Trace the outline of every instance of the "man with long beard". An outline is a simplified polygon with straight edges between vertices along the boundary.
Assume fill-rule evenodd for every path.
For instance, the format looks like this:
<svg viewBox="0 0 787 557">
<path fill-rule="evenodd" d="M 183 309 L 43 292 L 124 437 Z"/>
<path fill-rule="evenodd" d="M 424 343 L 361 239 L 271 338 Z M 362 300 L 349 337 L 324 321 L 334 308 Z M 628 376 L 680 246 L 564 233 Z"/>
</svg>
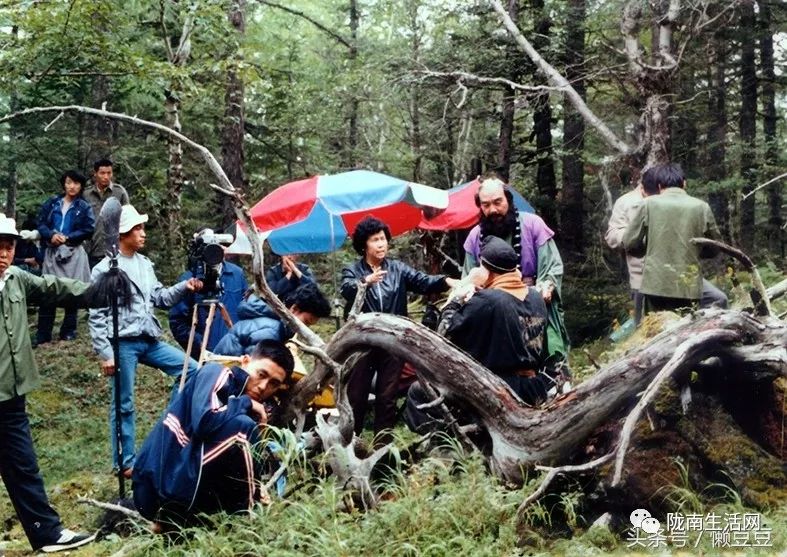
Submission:
<svg viewBox="0 0 787 557">
<path fill-rule="evenodd" d="M 570 347 L 570 341 L 564 323 L 561 296 L 563 262 L 553 238 L 555 234 L 538 215 L 517 212 L 513 202 L 513 197 L 507 186 L 497 177 L 483 178 L 475 198 L 476 205 L 480 210 L 480 222 L 469 233 L 464 244 L 465 256 L 463 276 L 479 265 L 481 246 L 485 237 L 495 236 L 504 240 L 512 246 L 519 257 L 522 281 L 529 286 L 534 286 L 541 294 L 548 310 L 547 337 L 547 359 L 546 366 L 551 375 L 568 374 L 567 359 Z"/>
</svg>

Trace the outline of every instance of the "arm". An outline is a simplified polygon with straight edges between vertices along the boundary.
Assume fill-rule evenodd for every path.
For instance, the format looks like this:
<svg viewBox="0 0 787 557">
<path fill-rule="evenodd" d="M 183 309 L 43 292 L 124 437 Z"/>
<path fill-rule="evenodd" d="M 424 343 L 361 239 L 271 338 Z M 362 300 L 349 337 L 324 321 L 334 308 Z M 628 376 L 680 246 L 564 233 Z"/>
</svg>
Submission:
<svg viewBox="0 0 787 557">
<path fill-rule="evenodd" d="M 190 289 L 189 284 L 192 284 L 195 279 L 191 278 L 180 281 L 174 285 L 169 287 L 164 287 L 156 277 L 154 268 L 152 262 L 145 257 L 144 260 L 148 267 L 144 272 L 148 272 L 152 274 L 155 281 L 150 297 L 155 307 L 163 309 L 168 309 L 180 301 Z"/>
<path fill-rule="evenodd" d="M 340 292 L 343 298 L 350 304 L 354 301 L 358 288 L 358 282 L 364 278 L 357 276 L 355 272 L 355 266 L 351 265 L 343 268 L 340 288 Z"/>
<path fill-rule="evenodd" d="M 538 261 L 536 281 L 535 287 L 541 292 L 545 302 L 550 302 L 554 292 L 559 297 L 561 296 L 562 280 L 564 269 L 563 262 L 556 244 L 552 238 L 538 248 L 537 257 Z"/>
<path fill-rule="evenodd" d="M 71 231 L 68 237 L 69 245 L 77 245 L 81 243 L 85 240 L 91 237 L 95 230 L 95 215 L 89 203 L 85 201 L 82 209 L 84 212 L 81 216 L 78 227 Z"/>
<path fill-rule="evenodd" d="M 709 239 L 714 240 L 720 240 L 721 236 L 716 222 L 710 206 L 706 204 L 704 208 L 705 230 L 704 236 Z M 700 258 L 711 258 L 716 256 L 719 252 L 718 248 L 714 246 L 702 246 L 700 250 Z"/>
<path fill-rule="evenodd" d="M 191 329 L 192 317 L 195 300 L 194 295 L 189 295 L 183 297 L 180 301 L 171 308 L 169 312 L 169 321 L 170 329 L 174 338 L 184 349 L 187 345 Z M 195 331 L 194 342 L 196 346 L 200 346 L 202 341 L 202 330 L 198 327 Z M 191 272 L 188 271 L 179 277 L 178 281 L 181 282 L 191 278 Z"/>
<path fill-rule="evenodd" d="M 51 208 L 54 198 L 49 199 L 43 203 L 39 210 L 37 217 L 37 229 L 41 235 L 41 238 L 44 245 L 48 244 L 56 231 L 51 229 L 48 221 Z"/>
<path fill-rule="evenodd" d="M 638 256 L 644 255 L 646 244 L 648 221 L 648 203 L 643 203 L 639 208 L 624 232 L 622 241 L 624 249 L 631 255 Z"/>
<path fill-rule="evenodd" d="M 109 338 L 112 321 L 111 310 L 108 308 L 95 308 L 89 310 L 89 314 L 88 325 L 94 351 L 102 361 L 114 361 L 114 355 Z M 99 270 L 99 264 L 91 271 L 91 281 L 94 285 L 101 279 L 105 271 Z"/>
<path fill-rule="evenodd" d="M 629 222 L 627 216 L 627 212 L 623 202 L 623 196 L 615 202 L 604 238 L 608 246 L 614 250 L 619 250 L 623 248 L 623 235 Z"/>
<path fill-rule="evenodd" d="M 419 271 L 400 261 L 396 261 L 401 267 L 400 271 L 402 276 L 402 279 L 408 291 L 412 291 L 420 294 L 441 293 L 451 288 L 446 280 L 445 275 L 429 275 L 423 272 Z"/>
<path fill-rule="evenodd" d="M 52 275 L 44 275 L 40 277 L 23 272 L 19 274 L 25 288 L 27 299 L 36 303 L 46 299 L 47 304 L 61 306 L 66 305 L 80 307 L 84 307 L 89 303 L 83 296 L 91 284 L 71 279 L 56 277 Z"/>
<path fill-rule="evenodd" d="M 237 416 L 250 413 L 252 406 L 251 398 L 246 395 L 234 396 L 230 388 L 232 384 L 232 371 L 228 368 L 218 365 L 204 366 L 201 371 L 192 380 L 196 382 L 192 396 L 191 413 L 195 430 L 194 434 L 196 438 L 206 439 L 221 428 L 224 424 Z"/>
</svg>

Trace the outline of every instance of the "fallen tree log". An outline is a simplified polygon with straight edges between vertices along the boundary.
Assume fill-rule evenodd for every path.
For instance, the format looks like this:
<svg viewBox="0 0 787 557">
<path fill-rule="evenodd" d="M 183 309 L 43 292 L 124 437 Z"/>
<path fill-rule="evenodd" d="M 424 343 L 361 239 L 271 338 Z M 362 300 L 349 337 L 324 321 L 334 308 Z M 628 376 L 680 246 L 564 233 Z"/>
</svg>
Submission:
<svg viewBox="0 0 787 557">
<path fill-rule="evenodd" d="M 439 393 L 473 409 L 491 438 L 492 448 L 490 458 L 493 469 L 508 480 L 522 481 L 524 470 L 535 465 L 557 465 L 569 462 L 592 433 L 604 423 L 634 405 L 639 394 L 644 391 L 682 343 L 708 331 L 729 331 L 726 335 L 708 336 L 709 342 L 694 347 L 683 365 L 687 366 L 711 356 L 746 367 L 751 363 L 752 381 L 787 376 L 787 327 L 783 321 L 769 317 L 757 318 L 738 311 L 710 309 L 698 312 L 680 320 L 642 346 L 631 350 L 618 360 L 605 366 L 570 394 L 554 401 L 546 408 L 531 408 L 521 401 L 504 382 L 449 342 L 432 331 L 407 319 L 383 314 L 361 314 L 335 334 L 325 349 L 333 360 L 343 362 L 353 353 L 377 346 L 410 362 Z M 329 369 L 319 364 L 313 374 L 300 384 L 296 399 L 307 400 L 319 386 L 332 378 Z"/>
</svg>

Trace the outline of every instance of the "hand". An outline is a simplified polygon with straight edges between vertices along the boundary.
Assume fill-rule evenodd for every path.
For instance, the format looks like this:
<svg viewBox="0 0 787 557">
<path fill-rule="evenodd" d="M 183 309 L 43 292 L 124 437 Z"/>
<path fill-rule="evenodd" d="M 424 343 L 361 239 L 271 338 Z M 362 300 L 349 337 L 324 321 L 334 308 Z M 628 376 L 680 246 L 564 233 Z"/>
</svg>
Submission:
<svg viewBox="0 0 787 557">
<path fill-rule="evenodd" d="M 37 268 L 38 267 L 38 263 L 34 257 L 30 257 L 32 258 L 26 258 L 23 262 L 33 268 Z"/>
<path fill-rule="evenodd" d="M 296 262 L 289 256 L 282 256 L 282 267 L 285 272 L 285 276 L 289 281 L 293 275 L 300 280 L 302 273 L 298 268 Z"/>
<path fill-rule="evenodd" d="M 547 304 L 551 303 L 553 293 L 555 286 L 550 281 L 546 281 L 536 286 L 536 287 L 541 293 L 545 303 Z"/>
<path fill-rule="evenodd" d="M 471 282 L 463 282 L 450 293 L 449 297 L 449 301 L 457 300 L 465 304 L 474 294 L 478 288 Z"/>
<path fill-rule="evenodd" d="M 102 373 L 106 376 L 113 376 L 115 372 L 115 364 L 113 358 L 108 360 L 101 360 L 100 365 Z"/>
<path fill-rule="evenodd" d="M 461 284 L 461 281 L 449 277 L 445 277 L 445 281 L 449 288 L 453 289 L 457 287 Z"/>
<path fill-rule="evenodd" d="M 200 291 L 203 287 L 203 283 L 199 279 L 192 277 L 186 281 L 186 289 L 191 292 Z"/>
<path fill-rule="evenodd" d="M 381 282 L 387 273 L 388 272 L 381 269 L 377 269 L 372 273 L 368 275 L 364 278 L 364 282 L 368 285 L 377 283 Z"/>
<path fill-rule="evenodd" d="M 63 234 L 59 233 L 54 233 L 56 234 L 53 234 L 50 240 L 50 244 L 56 247 L 65 243 L 66 239 L 66 238 Z"/>
<path fill-rule="evenodd" d="M 266 425 L 268 421 L 268 417 L 267 413 L 263 404 L 251 398 L 252 412 L 258 416 L 258 425 L 262 426 Z"/>
<path fill-rule="evenodd" d="M 484 266 L 479 266 L 471 269 L 467 276 L 463 279 L 463 283 L 464 282 L 468 281 L 476 286 L 476 287 L 481 288 L 485 286 L 489 279 L 489 272 Z"/>
</svg>

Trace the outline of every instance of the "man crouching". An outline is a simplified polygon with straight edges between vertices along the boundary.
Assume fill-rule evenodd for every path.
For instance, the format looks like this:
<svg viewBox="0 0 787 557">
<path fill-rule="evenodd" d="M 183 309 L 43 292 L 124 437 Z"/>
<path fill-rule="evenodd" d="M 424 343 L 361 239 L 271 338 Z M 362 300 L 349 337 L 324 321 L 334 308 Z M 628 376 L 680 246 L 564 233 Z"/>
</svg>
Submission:
<svg viewBox="0 0 787 557">
<path fill-rule="evenodd" d="M 261 475 L 263 462 L 253 447 L 261 438 L 259 429 L 267 424 L 268 418 L 263 402 L 269 399 L 286 384 L 292 373 L 294 365 L 292 354 L 282 343 L 275 341 L 261 341 L 250 354 L 241 357 L 240 366 L 230 368 L 214 363 L 204 366 L 174 399 L 143 444 L 133 471 L 133 490 L 135 506 L 144 517 L 159 522 L 183 523 L 199 513 L 234 512 L 251 508 L 260 497 L 258 479 Z"/>
</svg>

